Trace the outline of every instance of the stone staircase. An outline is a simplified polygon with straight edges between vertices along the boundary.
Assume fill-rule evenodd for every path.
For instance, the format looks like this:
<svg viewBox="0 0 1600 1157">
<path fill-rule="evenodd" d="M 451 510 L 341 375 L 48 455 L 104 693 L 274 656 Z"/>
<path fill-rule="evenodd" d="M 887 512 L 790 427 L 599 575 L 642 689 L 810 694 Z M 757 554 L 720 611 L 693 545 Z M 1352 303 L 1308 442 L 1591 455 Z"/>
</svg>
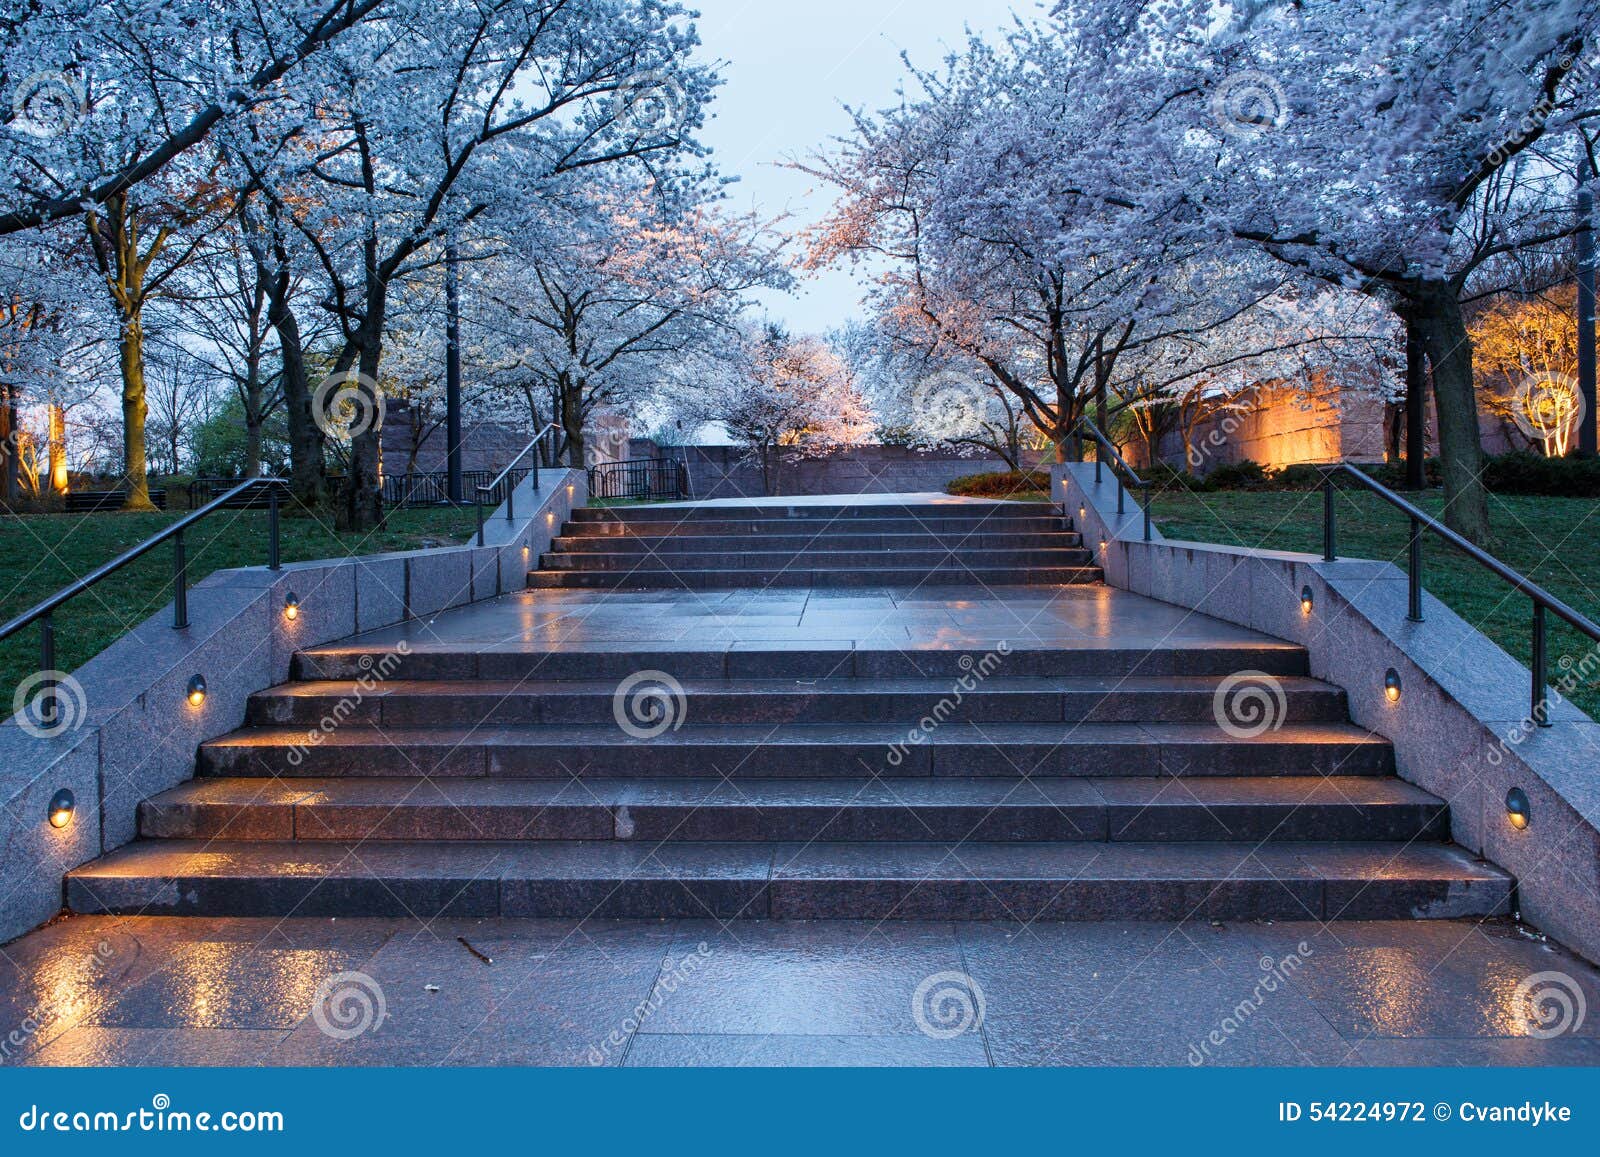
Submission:
<svg viewBox="0 0 1600 1157">
<path fill-rule="evenodd" d="M 1348 723 L 1343 692 L 1307 677 L 1303 650 L 1273 641 L 1064 646 L 876 648 L 748 644 L 704 650 L 449 644 L 411 651 L 380 687 L 356 682 L 395 663 L 393 646 L 354 642 L 299 653 L 292 682 L 254 695 L 245 727 L 201 746 L 196 778 L 141 805 L 139 841 L 71 874 L 66 899 L 79 912 L 203 915 L 1031 919 L 1316 919 L 1486 915 L 1506 909 L 1512 884 L 1504 874 L 1447 843 L 1446 804 L 1395 777 L 1391 746 Z M 595 581 L 637 577 L 634 562 L 690 541 L 721 544 L 672 577 L 736 571 L 727 543 L 749 544 L 761 517 L 658 520 L 589 515 L 563 544 L 561 558 L 593 558 L 597 541 L 638 548 L 609 569 L 540 572 Z M 1252 735 L 1218 725 L 1219 704 L 1244 673 L 1279 697 L 1277 726 Z M 849 518 L 850 557 L 869 558 L 887 535 L 923 534 L 877 514 Z M 1054 535 L 1043 514 L 1014 514 L 1029 535 Z M 943 562 L 877 569 L 938 575 Z M 812 577 L 841 573 L 808 561 Z M 805 541 L 777 554 L 807 556 Z"/>
<path fill-rule="evenodd" d="M 528 581 L 532 588 L 768 589 L 777 587 L 1068 584 L 1101 581 L 1101 573 L 1070 523 L 1044 504 L 1017 502 L 928 502 L 782 505 L 775 499 L 771 505 L 653 505 L 612 509 L 578 508 Z"/>
</svg>

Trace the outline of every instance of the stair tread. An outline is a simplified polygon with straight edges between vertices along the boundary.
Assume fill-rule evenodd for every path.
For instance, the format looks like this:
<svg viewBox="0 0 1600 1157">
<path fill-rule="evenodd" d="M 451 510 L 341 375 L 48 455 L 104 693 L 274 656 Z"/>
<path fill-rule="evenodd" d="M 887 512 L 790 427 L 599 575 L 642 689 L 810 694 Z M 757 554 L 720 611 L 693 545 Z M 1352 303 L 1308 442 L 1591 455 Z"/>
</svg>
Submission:
<svg viewBox="0 0 1600 1157">
<path fill-rule="evenodd" d="M 1163 777 L 1039 777 L 1018 781 L 957 777 L 930 779 L 749 779 L 734 783 L 718 778 L 596 778 L 584 780 L 392 777 L 282 779 L 232 776 L 188 781 L 149 800 L 154 806 L 281 807 L 303 805 L 377 807 L 618 806 L 781 807 L 1036 807 L 1069 806 L 1163 807 L 1298 806 L 1444 806 L 1436 796 L 1396 778 L 1347 776 L 1215 777 L 1190 781 Z"/>
<path fill-rule="evenodd" d="M 1505 883 L 1507 874 L 1451 845 L 1431 843 L 1118 843 L 665 843 L 618 841 L 408 841 L 310 844 L 290 842 L 140 840 L 74 870 L 70 878 L 82 882 L 135 878 L 188 879 L 427 877 L 435 879 L 650 879 L 697 878 L 887 880 L 1033 880 L 1284 879 L 1388 882 L 1422 880 Z"/>
<path fill-rule="evenodd" d="M 427 680 L 390 679 L 376 687 L 364 688 L 355 680 L 319 679 L 281 684 L 256 693 L 254 697 L 342 698 L 360 691 L 365 697 L 412 696 L 491 696 L 614 695 L 618 686 L 616 679 L 523 679 Z M 931 694 L 937 698 L 951 693 L 949 677 L 846 677 L 810 679 L 685 678 L 678 681 L 686 695 L 814 695 Z M 970 689 L 962 689 L 963 696 L 1006 693 L 1075 694 L 1213 693 L 1227 676 L 990 676 Z M 1287 693 L 1340 693 L 1338 688 L 1322 680 L 1304 676 L 1274 676 L 1276 683 Z"/>
<path fill-rule="evenodd" d="M 460 726 L 372 728 L 351 721 L 317 742 L 323 748 L 341 745 L 455 747 L 468 743 L 486 745 L 614 745 L 627 746 L 758 743 L 764 745 L 893 744 L 905 741 L 908 729 L 905 724 L 813 723 L 685 725 L 644 740 L 629 736 L 615 724 L 542 724 L 481 726 L 464 739 Z M 1123 744 L 1184 743 L 1260 744 L 1329 743 L 1387 746 L 1389 740 L 1349 723 L 1290 722 L 1256 737 L 1237 737 L 1212 724 L 1151 722 L 1131 723 L 996 723 L 974 724 L 950 720 L 927 734 L 923 743 L 934 746 L 957 744 Z M 257 746 L 301 743 L 307 736 L 304 727 L 258 726 L 236 731 L 206 742 L 202 747 Z"/>
</svg>

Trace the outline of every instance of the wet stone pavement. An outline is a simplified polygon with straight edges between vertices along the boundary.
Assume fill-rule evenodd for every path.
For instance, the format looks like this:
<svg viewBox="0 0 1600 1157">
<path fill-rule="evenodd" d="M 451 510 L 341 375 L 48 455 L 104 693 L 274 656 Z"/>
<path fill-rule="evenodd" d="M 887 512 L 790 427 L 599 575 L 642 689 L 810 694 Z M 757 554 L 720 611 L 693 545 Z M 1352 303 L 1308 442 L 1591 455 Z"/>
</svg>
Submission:
<svg viewBox="0 0 1600 1157">
<path fill-rule="evenodd" d="M 1506 920 L 1313 923 L 995 923 L 668 921 L 119 918 L 75 916 L 33 932 L 0 949 L 0 1056 L 9 1065 L 626 1065 L 630 1066 L 947 1065 L 1600 1065 L 1600 971 Z"/>
</svg>

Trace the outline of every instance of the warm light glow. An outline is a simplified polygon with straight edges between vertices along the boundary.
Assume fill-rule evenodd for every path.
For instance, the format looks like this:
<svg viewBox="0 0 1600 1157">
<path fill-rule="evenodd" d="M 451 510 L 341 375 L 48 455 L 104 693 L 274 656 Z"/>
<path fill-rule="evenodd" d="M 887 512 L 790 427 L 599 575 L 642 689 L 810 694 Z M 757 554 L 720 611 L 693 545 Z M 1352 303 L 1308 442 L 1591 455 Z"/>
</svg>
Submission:
<svg viewBox="0 0 1600 1157">
<path fill-rule="evenodd" d="M 1387 699 L 1391 702 L 1398 702 L 1401 695 L 1401 680 L 1396 670 L 1391 668 L 1386 671 L 1384 682 L 1384 692 Z"/>
<path fill-rule="evenodd" d="M 62 789 L 53 796 L 49 806 L 49 824 L 57 829 L 64 828 L 71 822 L 75 807 L 75 800 L 72 792 L 66 789 Z"/>
<path fill-rule="evenodd" d="M 284 614 L 286 619 L 292 621 L 296 620 L 298 616 L 299 606 L 299 601 L 296 595 L 291 591 L 286 597 L 284 609 Z"/>
<path fill-rule="evenodd" d="M 1512 827 L 1518 830 L 1525 830 L 1530 824 L 1530 804 L 1526 794 L 1521 788 L 1512 788 L 1508 793 L 1506 799 L 1506 805 L 1509 821 Z"/>
<path fill-rule="evenodd" d="M 1314 596 L 1310 586 L 1305 586 L 1302 590 L 1300 597 L 1301 608 L 1303 613 L 1307 615 L 1311 614 L 1314 606 Z"/>
<path fill-rule="evenodd" d="M 197 707 L 203 704 L 206 697 L 206 684 L 203 676 L 196 674 L 189 682 L 187 692 L 187 699 L 190 704 Z"/>
</svg>

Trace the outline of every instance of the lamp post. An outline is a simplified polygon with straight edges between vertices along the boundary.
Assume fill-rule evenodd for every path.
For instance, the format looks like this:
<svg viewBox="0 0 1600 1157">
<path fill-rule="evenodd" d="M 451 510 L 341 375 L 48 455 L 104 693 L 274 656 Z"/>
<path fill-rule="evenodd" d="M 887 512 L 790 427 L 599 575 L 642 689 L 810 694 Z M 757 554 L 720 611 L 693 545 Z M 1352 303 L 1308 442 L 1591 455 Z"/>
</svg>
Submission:
<svg viewBox="0 0 1600 1157">
<path fill-rule="evenodd" d="M 446 244 L 445 271 L 446 321 L 446 439 L 447 497 L 451 503 L 463 502 L 461 407 L 461 375 L 460 371 L 458 253 L 453 234 Z"/>
</svg>

